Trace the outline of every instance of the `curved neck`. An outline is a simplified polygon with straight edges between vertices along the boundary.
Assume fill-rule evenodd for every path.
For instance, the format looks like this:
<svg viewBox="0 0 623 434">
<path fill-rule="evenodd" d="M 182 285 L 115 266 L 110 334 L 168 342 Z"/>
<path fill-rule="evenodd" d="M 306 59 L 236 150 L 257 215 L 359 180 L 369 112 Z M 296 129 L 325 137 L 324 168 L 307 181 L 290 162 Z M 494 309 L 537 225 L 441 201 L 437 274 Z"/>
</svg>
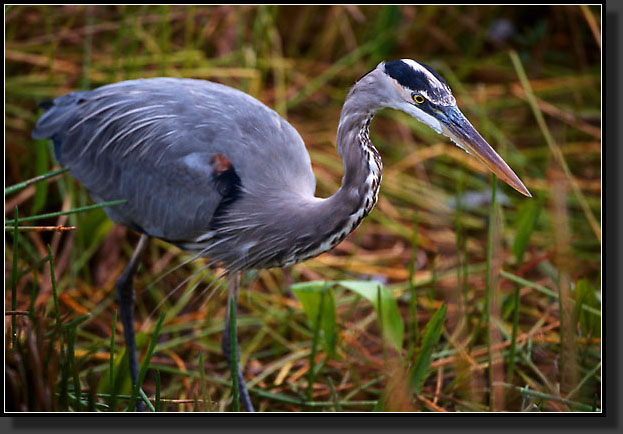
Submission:
<svg viewBox="0 0 623 434">
<path fill-rule="evenodd" d="M 341 186 L 335 194 L 328 198 L 320 201 L 314 211 L 309 214 L 309 218 L 316 222 L 322 222 L 322 225 L 311 225 L 318 228 L 314 238 L 323 241 L 302 248 L 294 263 L 313 257 L 334 247 L 356 228 L 376 204 L 382 176 L 382 162 L 379 154 L 372 144 L 369 137 L 369 126 L 378 107 L 361 105 L 362 98 L 355 98 L 358 89 L 356 84 L 349 93 L 342 110 L 337 135 L 337 148 L 344 165 L 344 173 Z"/>
<path fill-rule="evenodd" d="M 325 199 L 292 194 L 279 188 L 271 189 L 269 194 L 256 195 L 234 203 L 237 208 L 229 214 L 230 225 L 220 229 L 222 237 L 236 237 L 236 242 L 240 249 L 229 249 L 227 243 L 223 243 L 222 251 L 218 251 L 219 242 L 213 244 L 209 254 L 229 264 L 230 270 L 236 267 L 245 268 L 288 266 L 316 256 L 334 247 L 356 228 L 376 204 L 382 173 L 381 158 L 369 139 L 369 126 L 378 106 L 372 104 L 379 99 L 371 97 L 367 86 L 360 80 L 350 91 L 342 109 L 337 135 L 337 147 L 344 164 L 344 174 L 341 186 L 335 194 Z M 238 265 L 241 257 L 248 258 L 244 265 Z"/>
<path fill-rule="evenodd" d="M 364 217 L 370 212 L 377 200 L 382 174 L 382 162 L 379 154 L 369 138 L 369 127 L 376 110 L 370 107 L 362 107 L 354 103 L 353 95 L 356 88 L 352 89 L 342 109 L 337 135 L 337 148 L 344 165 L 344 174 L 341 187 L 330 199 L 349 205 L 351 214 L 360 210 L 364 210 Z"/>
</svg>

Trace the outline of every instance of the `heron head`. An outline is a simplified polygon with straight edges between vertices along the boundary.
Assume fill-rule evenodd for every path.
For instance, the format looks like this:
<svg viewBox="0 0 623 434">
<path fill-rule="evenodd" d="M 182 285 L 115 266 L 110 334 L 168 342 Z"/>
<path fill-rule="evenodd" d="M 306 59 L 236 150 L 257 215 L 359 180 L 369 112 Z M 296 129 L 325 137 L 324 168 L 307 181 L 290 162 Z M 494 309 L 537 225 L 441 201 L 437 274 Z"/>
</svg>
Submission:
<svg viewBox="0 0 623 434">
<path fill-rule="evenodd" d="M 441 76 L 428 66 L 409 59 L 403 59 L 379 64 L 377 70 L 389 85 L 384 105 L 405 112 L 430 127 L 438 133 L 443 134 L 449 138 L 460 147 L 480 160 L 494 173 L 504 181 L 519 192 L 531 198 L 530 193 L 517 176 L 504 161 L 482 137 L 475 129 L 459 109 L 450 88 Z"/>
</svg>

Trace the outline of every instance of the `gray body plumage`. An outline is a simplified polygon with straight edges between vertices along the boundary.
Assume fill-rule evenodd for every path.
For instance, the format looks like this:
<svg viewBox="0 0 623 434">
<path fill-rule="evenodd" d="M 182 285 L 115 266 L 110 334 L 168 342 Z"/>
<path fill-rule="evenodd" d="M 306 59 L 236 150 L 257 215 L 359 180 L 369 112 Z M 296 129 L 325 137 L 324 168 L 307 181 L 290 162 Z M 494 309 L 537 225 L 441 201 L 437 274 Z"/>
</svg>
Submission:
<svg viewBox="0 0 623 434">
<path fill-rule="evenodd" d="M 106 209 L 111 219 L 151 236 L 167 240 L 185 249 L 210 257 L 230 271 L 291 265 L 331 249 L 357 227 L 376 202 L 381 179 L 382 165 L 379 155 L 369 139 L 368 130 L 375 112 L 384 107 L 402 110 L 474 153 L 503 179 L 524 194 L 530 195 L 519 179 L 473 128 L 457 107 L 449 87 L 431 68 L 411 60 L 406 59 L 381 64 L 357 81 L 348 94 L 342 110 L 337 133 L 337 149 L 345 164 L 341 188 L 327 199 L 314 197 L 315 179 L 303 140 L 293 127 L 275 112 L 247 94 L 229 87 L 201 80 L 161 78 L 126 81 L 85 92 L 76 92 L 56 98 L 35 126 L 33 138 L 53 138 L 58 161 L 70 168 L 70 173 L 88 188 L 96 201 L 127 199 L 126 204 Z"/>
<path fill-rule="evenodd" d="M 75 92 L 56 99 L 53 107 L 42 116 L 33 133 L 33 137 L 51 137 L 57 142 L 56 153 L 61 164 L 71 167 L 71 174 L 84 183 L 91 192 L 102 200 L 128 199 L 128 204 L 109 209 L 120 223 L 138 225 L 152 236 L 175 240 L 191 240 L 207 231 L 210 218 L 221 198 L 213 186 L 211 158 L 216 154 L 222 154 L 230 159 L 246 186 L 254 186 L 276 181 L 282 183 L 284 188 L 292 187 L 313 194 L 315 183 L 309 158 L 299 134 L 275 112 L 247 94 L 225 86 L 201 80 L 165 78 L 124 81 L 87 92 Z M 297 175 L 298 183 L 291 183 L 293 174 Z M 285 155 L 287 160 L 277 159 L 277 155 Z"/>
<path fill-rule="evenodd" d="M 314 197 L 315 179 L 304 143 L 297 131 L 275 112 L 247 94 L 223 85 L 200 80 L 165 78 L 156 78 L 121 82 L 86 92 L 75 92 L 56 98 L 51 108 L 42 116 L 33 132 L 33 138 L 53 138 L 57 158 L 62 165 L 70 167 L 70 173 L 87 187 L 96 201 L 126 199 L 128 203 L 106 209 L 110 219 L 152 236 L 167 240 L 187 250 L 199 251 L 232 269 L 286 265 L 302 260 L 303 251 L 317 254 L 332 247 L 352 230 L 345 220 L 353 209 L 340 210 L 339 200 L 334 200 L 335 208 L 328 208 L 327 200 Z M 238 196 L 226 209 L 226 213 L 217 223 L 212 218 L 225 197 L 216 186 L 213 157 L 220 154 L 230 161 L 240 181 Z M 362 201 L 355 199 L 355 206 L 349 201 L 341 205 L 356 207 Z M 340 236 L 327 244 L 332 232 Z M 335 222 L 336 213 L 345 217 Z"/>
</svg>

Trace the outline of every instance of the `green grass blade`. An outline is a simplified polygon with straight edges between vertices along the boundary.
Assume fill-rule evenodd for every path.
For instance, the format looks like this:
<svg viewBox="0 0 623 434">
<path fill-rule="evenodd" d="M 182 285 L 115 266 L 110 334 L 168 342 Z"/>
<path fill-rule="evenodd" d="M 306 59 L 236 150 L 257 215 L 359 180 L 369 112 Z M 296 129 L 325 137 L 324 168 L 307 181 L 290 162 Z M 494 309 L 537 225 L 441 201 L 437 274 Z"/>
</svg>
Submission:
<svg viewBox="0 0 623 434">
<path fill-rule="evenodd" d="M 56 217 L 64 215 L 68 215 L 100 208 L 113 206 L 125 203 L 128 201 L 122 198 L 122 200 L 118 200 L 100 203 L 92 205 L 85 206 L 73 209 L 66 211 L 62 211 L 37 215 L 33 216 L 26 217 L 18 220 L 18 223 L 21 223 L 29 221 L 33 221 L 48 218 Z"/>
<path fill-rule="evenodd" d="M 59 353 L 59 363 L 61 367 L 61 377 L 59 385 L 59 406 L 61 411 L 69 411 L 69 377 L 70 379 L 69 365 L 65 356 L 66 352 L 64 342 L 62 338 L 62 334 L 58 334 L 59 344 L 60 348 Z"/>
<path fill-rule="evenodd" d="M 582 386 L 594 375 L 601 369 L 602 364 L 600 361 L 596 366 L 587 373 L 578 383 L 574 388 L 574 389 L 569 392 L 566 397 L 567 399 L 571 399 L 575 394 L 579 392 Z"/>
<path fill-rule="evenodd" d="M 523 264 L 525 251 L 531 236 L 535 228 L 543 203 L 543 195 L 539 191 L 538 200 L 524 201 L 519 205 L 517 223 L 516 221 L 517 232 L 512 247 L 517 263 L 518 268 Z M 511 384 L 515 368 L 516 342 L 519 326 L 520 296 L 520 286 L 516 284 L 513 296 L 513 310 L 511 340 L 507 362 L 507 382 Z"/>
<path fill-rule="evenodd" d="M 22 277 L 26 275 L 35 269 L 48 262 L 50 258 L 47 254 L 46 256 L 43 257 L 38 259 L 31 263 L 31 264 L 28 268 L 24 270 L 19 272 L 17 278 L 18 280 Z"/>
<path fill-rule="evenodd" d="M 409 332 L 407 354 L 407 360 L 411 360 L 413 356 L 419 337 L 419 333 L 417 309 L 417 300 L 415 286 L 415 270 L 417 262 L 418 242 L 418 217 L 417 212 L 414 211 L 413 216 L 413 233 L 411 241 L 411 256 L 408 269 L 409 276 L 408 280 L 409 288 L 409 311 L 408 330 Z"/>
<path fill-rule="evenodd" d="M 296 284 L 291 286 L 291 290 L 296 297 L 301 302 L 304 311 L 310 322 L 312 331 L 318 328 L 328 357 L 334 357 L 337 338 L 336 312 L 334 296 L 330 284 L 322 281 L 315 281 Z"/>
<path fill-rule="evenodd" d="M 422 337 L 422 343 L 420 347 L 413 367 L 410 373 L 410 383 L 414 393 L 418 394 L 427 376 L 428 370 L 430 366 L 432 353 L 435 346 L 439 342 L 445 321 L 447 305 L 443 304 L 433 315 L 425 327 Z"/>
<path fill-rule="evenodd" d="M 329 386 L 331 394 L 332 402 L 333 400 L 335 410 L 336 412 L 340 412 L 342 411 L 342 407 L 340 404 L 340 402 L 331 377 L 327 377 L 327 379 Z"/>
<path fill-rule="evenodd" d="M 13 245 L 12 271 L 11 276 L 11 311 L 17 311 L 17 290 L 18 268 L 18 248 L 19 242 L 18 217 L 18 209 L 16 205 L 14 213 L 14 222 Z M 17 319 L 15 315 L 12 315 L 11 322 L 11 347 L 15 350 L 17 342 Z"/>
<path fill-rule="evenodd" d="M 74 328 L 78 326 L 82 323 L 91 318 L 91 314 L 87 313 L 80 316 L 68 322 L 62 326 L 65 330 L 67 330 L 71 328 Z"/>
<path fill-rule="evenodd" d="M 117 310 L 115 310 L 113 314 L 113 321 L 111 331 L 111 336 L 109 346 L 109 380 L 111 395 L 109 402 L 109 407 L 110 411 L 114 411 L 115 406 L 116 402 L 116 396 L 117 392 L 115 378 L 115 338 L 116 334 L 117 314 Z"/>
<path fill-rule="evenodd" d="M 600 409 L 594 409 L 593 406 L 571 400 L 557 396 L 541 392 L 535 390 L 531 390 L 526 387 L 520 387 L 504 383 L 494 383 L 495 386 L 502 386 L 506 388 L 513 389 L 521 393 L 525 397 L 534 397 L 546 400 L 549 400 L 566 404 L 573 408 L 575 407 L 579 411 L 591 412 L 594 411 L 600 411 Z"/>
<path fill-rule="evenodd" d="M 558 294 L 550 289 L 508 272 L 501 270 L 499 275 L 514 282 L 536 290 L 555 299 L 559 298 Z M 582 304 L 581 309 L 594 315 L 601 318 L 601 311 L 593 307 L 589 306 L 585 304 Z M 571 300 L 572 304 L 576 301 Z"/>
<path fill-rule="evenodd" d="M 239 390 L 238 365 L 237 336 L 236 311 L 236 302 L 235 297 L 231 297 L 229 308 L 230 316 L 229 330 L 230 334 L 230 367 L 232 382 L 231 386 L 232 392 L 232 403 L 234 412 L 239 412 L 240 410 Z"/>
<path fill-rule="evenodd" d="M 61 322 L 60 309 L 57 288 L 56 284 L 56 280 L 54 268 L 54 261 L 50 245 L 48 243 L 47 250 L 49 259 L 49 263 L 51 280 L 53 300 L 56 320 L 56 329 L 60 332 L 62 324 Z"/>
<path fill-rule="evenodd" d="M 87 373 L 88 394 L 87 407 L 87 412 L 96 412 L 96 387 L 97 381 L 92 368 L 90 368 Z"/>
<path fill-rule="evenodd" d="M 154 406 L 149 399 L 149 398 L 142 389 L 139 389 L 139 397 L 140 397 L 142 401 L 151 412 L 155 412 L 155 408 Z"/>
<path fill-rule="evenodd" d="M 199 370 L 201 386 L 202 404 L 202 411 L 212 412 L 213 410 L 212 406 L 211 399 L 207 392 L 206 380 L 205 367 L 203 355 L 203 352 L 200 352 L 199 355 L 200 372 Z"/>
<path fill-rule="evenodd" d="M 320 293 L 320 299 L 318 309 L 314 323 L 312 345 L 310 353 L 307 390 L 307 401 L 312 401 L 313 385 L 315 381 L 316 371 L 316 367 L 315 362 L 322 321 L 324 309 L 326 291 L 322 290 Z M 323 287 L 326 289 L 326 285 Z"/>
<path fill-rule="evenodd" d="M 585 306 L 595 309 L 599 308 L 600 304 L 595 291 L 587 279 L 581 279 L 576 283 L 574 292 L 575 304 L 573 314 L 573 323 L 578 324 L 583 336 L 589 337 L 601 335 L 601 322 L 595 315 L 589 315 L 587 311 L 582 308 Z"/>
<path fill-rule="evenodd" d="M 34 183 L 42 181 L 53 177 L 60 174 L 68 171 L 70 169 L 67 167 L 56 170 L 47 173 L 13 185 L 5 188 L 5 196 L 9 195 Z"/>
<path fill-rule="evenodd" d="M 521 202 L 518 207 L 518 216 L 515 225 L 517 231 L 513 243 L 512 249 L 518 264 L 522 264 L 526 248 L 529 242 L 530 237 L 536 228 L 536 224 L 542 208 L 543 200 L 543 195 L 539 193 L 537 200 L 526 200 Z"/>
<path fill-rule="evenodd" d="M 154 411 L 156 412 L 160 412 L 161 410 L 161 385 L 160 370 L 156 369 L 155 374 L 155 398 Z"/>
<path fill-rule="evenodd" d="M 75 351 L 76 329 L 75 327 L 71 327 L 66 330 L 67 347 L 68 365 L 70 370 L 71 370 L 73 382 L 74 392 L 75 396 L 80 396 L 81 390 L 80 382 L 79 377 L 79 371 L 76 365 L 75 358 Z M 74 411 L 81 412 L 80 399 L 76 399 L 75 402 L 76 407 Z"/>
<path fill-rule="evenodd" d="M 492 185 L 488 227 L 486 261 L 486 275 L 485 298 L 485 309 L 484 309 L 486 333 L 487 358 L 488 362 L 488 372 L 489 384 L 493 384 L 493 359 L 491 341 L 491 336 L 492 332 L 491 325 L 491 299 L 494 291 L 493 284 L 494 279 L 492 265 L 494 245 L 494 239 L 496 235 L 497 227 L 497 222 L 496 218 L 497 206 L 496 196 L 497 188 L 497 177 L 492 174 Z M 489 397 L 489 408 L 492 412 L 494 408 L 494 393 L 490 390 Z"/>
<path fill-rule="evenodd" d="M 399 351 L 401 350 L 404 336 L 404 323 L 398 307 L 397 302 L 392 293 L 389 289 L 375 281 L 337 281 L 336 283 L 356 293 L 370 301 L 374 306 L 379 316 L 382 315 L 382 319 L 383 331 L 383 337 L 388 340 L 393 347 Z"/>
<path fill-rule="evenodd" d="M 383 305 L 381 291 L 381 284 L 377 284 L 376 299 L 377 314 L 380 332 L 381 332 L 381 336 L 385 336 L 384 318 L 383 311 Z M 387 362 L 387 354 L 386 345 L 382 345 L 383 360 L 386 365 Z M 399 349 L 402 347 L 402 341 L 400 341 L 400 347 L 396 349 Z"/>
<path fill-rule="evenodd" d="M 144 360 L 140 367 L 136 384 L 134 385 L 128 406 L 126 411 L 133 411 L 135 408 L 137 399 L 141 394 L 142 390 L 141 387 L 149 368 L 149 363 L 154 352 L 164 319 L 164 312 L 159 318 L 154 329 Z"/>
<path fill-rule="evenodd" d="M 600 225 L 589 206 L 585 196 L 568 166 L 563 153 L 551 134 L 536 100 L 532 87 L 518 55 L 515 51 L 511 50 L 509 54 L 525 93 L 538 125 L 547 143 L 551 153 L 562 169 L 572 189 L 574 194 L 580 205 L 597 239 L 601 244 L 601 230 Z"/>
</svg>

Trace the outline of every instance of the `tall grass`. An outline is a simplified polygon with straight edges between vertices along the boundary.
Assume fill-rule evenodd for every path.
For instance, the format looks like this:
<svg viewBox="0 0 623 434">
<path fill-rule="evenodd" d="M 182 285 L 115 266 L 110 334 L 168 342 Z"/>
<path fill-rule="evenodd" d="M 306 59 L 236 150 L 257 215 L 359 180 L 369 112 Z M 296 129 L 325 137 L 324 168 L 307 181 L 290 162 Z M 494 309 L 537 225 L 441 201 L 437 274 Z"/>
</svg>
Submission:
<svg viewBox="0 0 623 434">
<path fill-rule="evenodd" d="M 413 58 L 431 65 L 445 77 L 464 113 L 522 178 L 535 197 L 530 202 L 501 183 L 492 183 L 486 167 L 403 113 L 382 111 L 371 126 L 372 139 L 383 156 L 385 169 L 379 203 L 357 231 L 330 252 L 286 270 L 252 271 L 243 282 L 237 318 L 240 355 L 253 403 L 259 411 L 599 411 L 601 407 L 601 236 L 599 7 L 443 6 L 73 6 L 13 6 L 5 9 L 5 174 L 6 316 L 7 409 L 15 411 L 126 411 L 142 401 L 148 411 L 231 411 L 237 376 L 230 372 L 219 346 L 227 307 L 221 290 L 209 298 L 190 289 L 205 275 L 201 274 L 172 291 L 205 264 L 159 240 L 152 241 L 136 277 L 136 310 L 141 381 L 132 388 L 114 296 L 114 283 L 132 252 L 137 234 L 112 224 L 101 208 L 120 202 L 93 205 L 86 190 L 55 164 L 53 144 L 29 139 L 42 100 L 124 79 L 163 75 L 214 80 L 247 91 L 288 118 L 305 139 L 317 178 L 317 196 L 328 197 L 339 188 L 344 168 L 335 149 L 335 134 L 342 102 L 351 83 L 384 59 Z M 560 191 L 549 180 L 560 179 Z"/>
</svg>

